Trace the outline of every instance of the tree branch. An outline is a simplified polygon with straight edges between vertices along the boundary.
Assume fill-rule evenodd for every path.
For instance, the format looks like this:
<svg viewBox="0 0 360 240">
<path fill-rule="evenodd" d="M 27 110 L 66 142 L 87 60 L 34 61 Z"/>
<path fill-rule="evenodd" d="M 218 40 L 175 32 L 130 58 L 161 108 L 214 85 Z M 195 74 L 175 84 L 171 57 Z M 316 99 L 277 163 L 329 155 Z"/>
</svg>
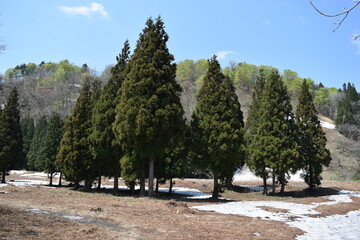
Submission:
<svg viewBox="0 0 360 240">
<path fill-rule="evenodd" d="M 310 1 L 310 3 L 315 10 L 320 14 L 327 17 L 337 17 L 343 15 L 344 15 L 344 17 L 336 22 L 333 23 L 339 25 L 332 31 L 334 32 L 340 27 L 347 17 L 351 11 L 357 7 L 360 3 L 360 1 L 354 1 L 355 4 L 349 9 L 341 12 L 340 13 L 332 14 L 327 14 L 321 11 Z M 360 37 L 360 35 L 358 35 L 354 37 L 354 40 L 358 40 L 356 39 Z"/>
</svg>

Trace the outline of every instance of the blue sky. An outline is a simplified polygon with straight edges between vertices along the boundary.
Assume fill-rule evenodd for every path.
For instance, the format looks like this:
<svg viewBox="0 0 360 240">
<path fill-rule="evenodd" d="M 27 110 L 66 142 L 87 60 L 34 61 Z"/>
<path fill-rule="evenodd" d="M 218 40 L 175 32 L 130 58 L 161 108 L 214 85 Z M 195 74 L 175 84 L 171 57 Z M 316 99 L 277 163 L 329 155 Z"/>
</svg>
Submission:
<svg viewBox="0 0 360 240">
<path fill-rule="evenodd" d="M 311 77 L 317 83 L 321 82 L 328 87 L 341 87 L 344 82 L 353 82 L 360 90 L 360 40 L 353 41 L 353 34 L 360 34 L 360 6 L 352 12 L 340 28 L 333 33 L 335 19 L 327 18 L 318 14 L 307 0 L 190 0 L 143 0 L 139 1 L 111 0 L 78 1 L 68 0 L 2 0 L 0 7 L 0 38 L 7 48 L 0 56 L 0 73 L 4 73 L 7 69 L 23 63 L 58 62 L 65 59 L 79 66 L 86 63 L 100 73 L 107 65 L 116 63 L 115 57 L 120 52 L 125 40 L 129 39 L 132 50 L 148 17 L 156 18 L 159 14 L 163 19 L 170 38 L 168 44 L 169 50 L 175 56 L 176 62 L 186 59 L 206 59 L 217 53 L 224 68 L 230 61 L 245 62 L 258 65 L 262 64 L 274 66 L 280 70 L 289 69 L 296 71 L 302 77 Z M 312 0 L 317 7 L 328 13 L 335 13 L 353 5 L 353 0 Z"/>
</svg>

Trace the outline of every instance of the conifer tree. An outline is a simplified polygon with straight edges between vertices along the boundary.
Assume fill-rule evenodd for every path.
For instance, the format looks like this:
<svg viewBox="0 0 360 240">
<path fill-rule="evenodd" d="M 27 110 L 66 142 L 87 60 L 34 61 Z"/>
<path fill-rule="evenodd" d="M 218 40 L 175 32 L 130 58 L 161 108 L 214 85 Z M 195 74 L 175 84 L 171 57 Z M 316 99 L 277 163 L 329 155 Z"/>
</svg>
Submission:
<svg viewBox="0 0 360 240">
<path fill-rule="evenodd" d="M 1 115 L 1 124 L 0 128 L 1 132 L 0 135 L 1 139 L 0 148 L 0 169 L 2 176 L 1 183 L 5 183 L 6 171 L 12 168 L 15 168 L 22 165 L 24 163 L 20 162 L 24 159 L 23 146 L 23 138 L 21 129 L 20 124 L 20 113 L 18 107 L 18 93 L 15 87 L 10 93 L 7 102 Z"/>
<path fill-rule="evenodd" d="M 245 126 L 245 139 L 248 146 L 254 147 L 253 145 L 254 137 L 256 133 L 258 127 L 260 116 L 260 109 L 262 106 L 262 98 L 265 85 L 265 74 L 263 69 L 260 69 L 259 72 L 252 96 L 252 101 L 249 109 Z M 267 180 L 269 173 L 267 170 L 265 162 L 265 158 L 261 157 L 260 153 L 253 153 L 258 150 L 256 149 L 251 149 L 247 151 L 246 163 L 251 170 L 256 174 L 254 175 L 261 177 L 263 180 L 263 194 L 267 194 Z"/>
<path fill-rule="evenodd" d="M 50 118 L 46 128 L 46 131 L 39 154 L 41 159 L 44 171 L 48 173 L 50 180 L 49 186 L 52 186 L 53 175 L 57 170 L 56 163 L 55 165 L 56 156 L 59 150 L 60 144 L 61 139 L 63 134 L 63 122 L 58 113 L 54 113 Z"/>
<path fill-rule="evenodd" d="M 299 131 L 299 139 L 300 149 L 299 147 L 301 165 L 304 171 L 303 177 L 305 181 L 311 189 L 321 184 L 321 173 L 324 166 L 328 166 L 331 160 L 329 149 L 326 149 L 326 139 L 325 134 L 321 127 L 320 122 L 317 117 L 317 113 L 312 96 L 309 91 L 309 86 L 304 79 L 299 97 L 299 103 L 296 112 L 296 121 Z"/>
<path fill-rule="evenodd" d="M 35 127 L 34 131 L 34 135 L 32 139 L 29 151 L 27 155 L 27 162 L 28 166 L 31 170 L 42 171 L 44 170 L 44 168 L 42 160 L 39 154 L 42 147 L 44 138 L 46 133 L 47 124 L 47 120 L 46 116 L 42 116 L 38 121 Z"/>
<path fill-rule="evenodd" d="M 20 120 L 21 130 L 22 128 L 23 140 L 24 151 L 25 157 L 26 157 L 30 149 L 31 144 L 34 134 L 35 127 L 33 118 L 29 117 L 25 117 Z M 28 166 L 27 162 L 25 161 L 24 160 L 26 166 Z"/>
<path fill-rule="evenodd" d="M 197 103 L 195 111 L 192 117 L 191 127 L 192 143 L 196 165 L 205 170 L 210 170 L 214 177 L 214 181 L 213 198 L 218 198 L 219 187 L 218 182 L 219 178 L 223 179 L 230 176 L 243 161 L 243 157 L 241 153 L 241 149 L 243 142 L 243 118 L 239 102 L 236 96 L 231 82 L 227 80 L 221 71 L 220 65 L 215 56 L 209 60 L 209 68 L 204 78 L 204 83 L 197 96 Z"/>
<path fill-rule="evenodd" d="M 133 152 L 140 164 L 141 168 L 141 194 L 144 194 L 144 181 L 146 164 L 149 168 L 149 196 L 153 195 L 154 164 L 165 150 L 175 144 L 183 135 L 185 123 L 183 117 L 184 112 L 180 100 L 181 86 L 175 81 L 176 65 L 173 61 L 175 56 L 170 54 L 166 45 L 169 38 L 165 30 L 163 20 L 159 17 L 154 21 L 150 18 L 146 21 L 146 26 L 141 33 L 132 57 L 128 64 L 130 68 L 129 72 L 126 76 L 121 88 L 120 95 L 120 101 L 116 108 L 116 115 L 113 129 L 119 142 L 126 151 Z"/>
<path fill-rule="evenodd" d="M 297 169 L 298 155 L 296 133 L 296 126 L 294 120 L 294 116 L 292 112 L 292 108 L 287 90 L 277 70 L 273 69 L 268 79 L 266 80 L 264 89 L 258 114 L 259 117 L 255 133 L 248 148 L 251 160 L 253 163 L 258 161 L 261 163 L 264 159 L 265 167 L 272 168 L 273 194 L 275 190 L 276 176 L 281 184 L 281 194 L 283 194 L 286 182 L 286 178 L 289 172 L 295 172 Z"/>
<path fill-rule="evenodd" d="M 89 170 L 91 170 L 93 160 L 90 152 L 88 138 L 91 122 L 90 122 L 92 110 L 91 87 L 90 79 L 86 77 L 84 81 L 83 86 L 74 108 L 70 117 L 65 124 L 65 131 L 60 144 L 60 148 L 56 158 L 56 164 L 58 165 L 68 181 L 72 181 L 75 185 L 75 189 L 78 189 L 81 181 L 85 180 L 87 189 L 91 187 L 93 175 Z"/>
<path fill-rule="evenodd" d="M 96 161 L 96 165 L 99 171 L 99 175 L 103 174 L 114 177 L 114 191 L 117 192 L 118 188 L 118 180 L 120 169 L 120 160 L 122 153 L 121 148 L 117 142 L 114 133 L 112 129 L 112 125 L 115 120 L 115 110 L 116 104 L 119 98 L 118 93 L 124 78 L 125 73 L 124 73 L 126 65 L 129 59 L 130 49 L 128 41 L 125 41 L 121 54 L 116 57 L 117 63 L 111 70 L 112 75 L 108 82 L 104 86 L 100 98 L 95 104 L 92 119 L 92 127 L 90 137 L 89 135 L 90 146 L 93 156 Z M 99 187 L 100 185 L 100 179 L 99 181 Z"/>
</svg>

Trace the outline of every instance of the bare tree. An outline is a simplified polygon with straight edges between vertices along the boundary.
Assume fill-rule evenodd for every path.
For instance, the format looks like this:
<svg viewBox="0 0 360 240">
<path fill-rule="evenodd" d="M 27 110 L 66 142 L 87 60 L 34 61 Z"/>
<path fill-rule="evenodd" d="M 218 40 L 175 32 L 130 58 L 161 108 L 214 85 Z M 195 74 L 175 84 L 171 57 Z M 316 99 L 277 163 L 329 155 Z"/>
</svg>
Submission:
<svg viewBox="0 0 360 240">
<path fill-rule="evenodd" d="M 360 1 L 358 1 L 354 0 L 354 5 L 350 8 L 347 11 L 344 7 L 344 10 L 335 14 L 327 14 L 318 9 L 312 2 L 311 0 L 310 3 L 315 10 L 320 14 L 327 17 L 340 17 L 342 18 L 333 23 L 337 25 L 335 29 L 333 29 L 333 32 L 335 32 L 342 24 L 346 19 L 350 13 L 351 12 L 360 4 Z M 354 35 L 354 40 L 358 40 L 356 39 L 360 37 L 360 35 L 356 35 L 355 37 Z"/>
</svg>

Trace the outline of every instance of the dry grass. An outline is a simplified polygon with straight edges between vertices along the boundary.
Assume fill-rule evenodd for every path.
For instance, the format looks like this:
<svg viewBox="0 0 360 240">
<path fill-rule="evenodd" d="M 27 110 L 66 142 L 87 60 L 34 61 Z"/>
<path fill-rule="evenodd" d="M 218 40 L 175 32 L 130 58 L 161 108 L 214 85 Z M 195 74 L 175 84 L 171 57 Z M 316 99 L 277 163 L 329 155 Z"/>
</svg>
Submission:
<svg viewBox="0 0 360 240">
<path fill-rule="evenodd" d="M 0 211 L 6 212 L 1 214 L 0 239 L 109 239 L 264 239 L 294 239 L 297 235 L 302 234 L 301 230 L 289 227 L 283 222 L 260 220 L 246 217 L 199 211 L 189 207 L 205 204 L 217 204 L 224 201 L 206 200 L 190 200 L 174 195 L 160 194 L 154 198 L 129 197 L 127 192 L 121 192 L 119 196 L 114 196 L 107 190 L 87 192 L 83 191 L 75 191 L 68 187 L 29 187 L 23 188 L 11 186 L 3 187 L 9 194 L 0 194 Z M 265 196 L 258 192 L 244 193 L 229 191 L 222 193 L 223 197 L 241 201 L 248 200 L 276 200 L 308 203 L 326 201 L 321 195 L 341 189 L 359 190 L 357 182 L 328 182 L 327 187 L 317 192 L 319 196 L 303 191 L 307 186 L 302 183 L 290 182 L 287 190 L 288 196 Z M 356 198 L 354 203 L 331 206 L 322 206 L 316 209 L 326 215 L 337 213 L 343 214 L 349 211 L 360 208 L 360 199 Z M 187 179 L 185 180 L 176 180 L 176 186 L 195 188 L 205 192 L 211 192 L 212 180 L 203 180 Z M 65 219 L 59 216 L 36 213 L 25 211 L 30 208 L 36 208 L 53 213 L 60 213 L 64 215 L 80 216 L 92 222 L 88 223 Z M 260 185 L 260 182 L 244 182 L 243 185 Z M 104 184 L 111 184 L 111 181 L 104 179 Z M 280 209 L 266 209 L 270 211 L 283 211 Z M 19 176 L 11 175 L 10 178 L 18 178 Z"/>
</svg>

